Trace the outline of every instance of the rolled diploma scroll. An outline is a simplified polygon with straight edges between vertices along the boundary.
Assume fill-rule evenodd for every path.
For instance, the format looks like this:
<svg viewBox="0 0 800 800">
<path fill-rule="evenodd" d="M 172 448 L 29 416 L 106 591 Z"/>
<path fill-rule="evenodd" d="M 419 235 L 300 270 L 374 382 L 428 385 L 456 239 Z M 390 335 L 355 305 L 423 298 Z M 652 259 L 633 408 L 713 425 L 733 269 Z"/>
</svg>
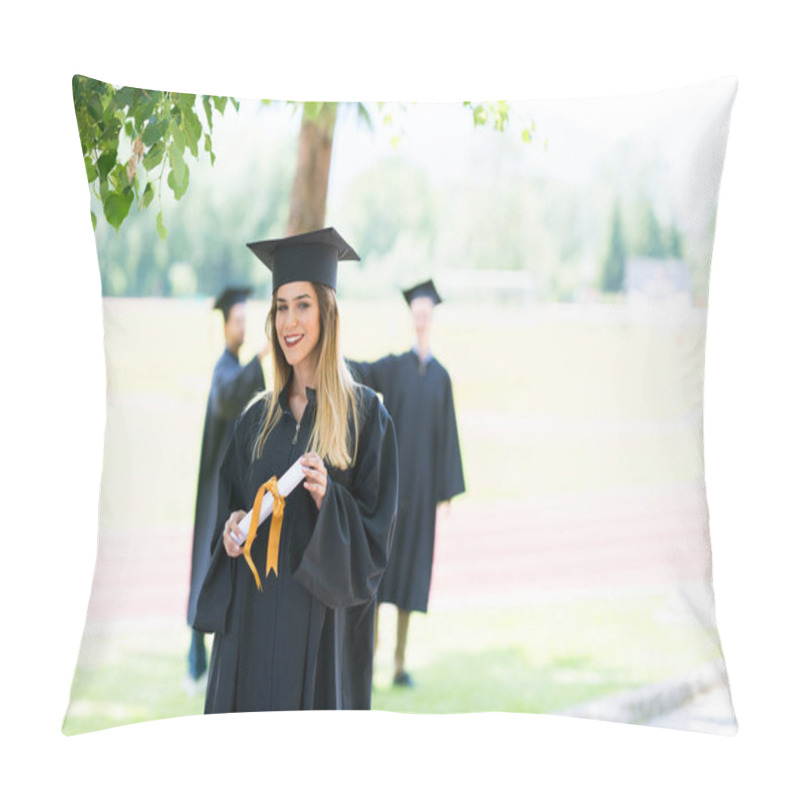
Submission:
<svg viewBox="0 0 800 800">
<path fill-rule="evenodd" d="M 284 498 L 299 485 L 305 478 L 302 467 L 300 458 L 278 479 L 277 488 L 280 495 Z M 262 501 L 259 517 L 259 526 L 272 514 L 273 504 L 273 495 L 269 492 L 265 492 Z M 238 528 L 241 537 L 237 542 L 240 546 L 244 544 L 248 534 L 252 517 L 252 508 L 239 523 Z M 234 533 L 233 538 L 237 539 Z"/>
</svg>

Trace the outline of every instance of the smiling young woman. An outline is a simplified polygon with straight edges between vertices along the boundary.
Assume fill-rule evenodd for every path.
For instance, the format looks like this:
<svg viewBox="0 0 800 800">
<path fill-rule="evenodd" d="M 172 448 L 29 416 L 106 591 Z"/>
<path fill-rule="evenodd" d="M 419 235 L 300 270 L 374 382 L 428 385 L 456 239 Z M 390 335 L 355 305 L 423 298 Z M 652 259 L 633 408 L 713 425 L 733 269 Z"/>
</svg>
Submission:
<svg viewBox="0 0 800 800">
<path fill-rule="evenodd" d="M 355 383 L 340 352 L 338 308 L 335 291 L 338 260 L 359 258 L 333 228 L 249 245 L 273 273 L 273 299 L 266 326 L 274 364 L 272 388 L 257 396 L 239 418 L 220 471 L 217 531 L 212 547 L 212 562 L 201 589 L 194 627 L 215 634 L 206 695 L 206 714 L 235 711 L 370 708 L 376 591 L 388 559 L 397 510 L 398 458 L 393 422 L 373 390 Z M 271 477 L 280 477 L 303 454 L 304 483 L 284 498 L 275 497 L 276 513 L 259 527 L 248 551 L 233 537 L 242 518 Z M 271 527 L 280 505 L 284 508 L 276 540 Z M 264 562 L 275 565 L 260 578 Z"/>
<path fill-rule="evenodd" d="M 353 430 L 356 441 L 348 442 L 349 428 L 336 422 L 357 415 L 358 394 L 355 383 L 340 354 L 340 321 L 334 288 L 321 283 L 306 281 L 293 281 L 282 285 L 275 291 L 267 322 L 267 334 L 271 343 L 274 369 L 274 391 L 269 394 L 266 419 L 257 443 L 257 455 L 261 452 L 266 440 L 281 417 L 280 394 L 289 385 L 289 407 L 299 421 L 307 403 L 306 388 L 313 388 L 318 398 L 316 418 L 308 448 L 342 470 L 350 464 L 357 445 L 358 430 Z"/>
</svg>

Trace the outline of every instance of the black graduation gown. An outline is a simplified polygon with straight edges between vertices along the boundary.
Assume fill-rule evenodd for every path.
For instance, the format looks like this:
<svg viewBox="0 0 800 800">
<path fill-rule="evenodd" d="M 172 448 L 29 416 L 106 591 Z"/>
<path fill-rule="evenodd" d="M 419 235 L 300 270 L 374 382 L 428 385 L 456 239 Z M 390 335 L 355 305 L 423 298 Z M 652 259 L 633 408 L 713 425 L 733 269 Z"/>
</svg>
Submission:
<svg viewBox="0 0 800 800">
<path fill-rule="evenodd" d="M 241 365 L 237 356 L 226 348 L 215 365 L 207 404 L 202 441 L 198 481 L 193 539 L 190 586 L 187 614 L 187 621 L 191 627 L 194 618 L 198 594 L 210 562 L 210 548 L 217 518 L 218 473 L 227 446 L 230 440 L 236 419 L 254 395 L 265 388 L 263 373 L 259 358 L 255 357 L 245 366 Z"/>
<path fill-rule="evenodd" d="M 422 366 L 414 351 L 398 355 L 390 355 L 374 362 L 348 362 L 358 379 L 383 395 L 384 403 L 394 422 L 398 440 L 399 460 L 398 518 L 391 557 L 379 589 L 378 601 L 391 603 L 406 611 L 427 611 L 432 571 L 437 503 L 448 500 L 465 490 L 451 382 L 446 370 L 434 357 Z"/>
<path fill-rule="evenodd" d="M 219 509 L 212 563 L 200 593 L 194 626 L 198 631 L 215 633 L 209 669 L 205 712 L 322 709 L 370 709 L 376 591 L 388 559 L 397 509 L 397 448 L 392 420 L 373 391 L 360 386 L 359 440 L 355 464 L 345 471 L 328 467 L 327 489 L 320 510 L 302 484 L 286 497 L 278 560 L 278 576 L 264 577 L 271 516 L 260 526 L 251 554 L 263 585 L 260 593 L 244 557 L 229 558 L 224 550 L 221 533 L 226 519 L 234 509 L 250 510 L 259 486 L 274 475 L 280 477 L 306 449 L 316 409 L 316 392 L 307 390 L 308 404 L 298 426 L 288 406 L 288 386 L 279 398 L 284 415 L 269 437 L 260 457 L 253 460 L 253 446 L 262 424 L 265 402 L 255 403 L 240 417 L 220 470 Z"/>
</svg>

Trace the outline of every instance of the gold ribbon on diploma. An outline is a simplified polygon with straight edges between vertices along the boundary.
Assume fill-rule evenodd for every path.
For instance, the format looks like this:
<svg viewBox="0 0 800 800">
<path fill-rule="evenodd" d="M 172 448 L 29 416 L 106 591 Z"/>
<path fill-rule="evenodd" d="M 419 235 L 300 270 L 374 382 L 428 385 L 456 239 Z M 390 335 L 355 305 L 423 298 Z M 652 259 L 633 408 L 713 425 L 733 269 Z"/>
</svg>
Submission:
<svg viewBox="0 0 800 800">
<path fill-rule="evenodd" d="M 250 553 L 252 545 L 256 538 L 264 492 L 269 491 L 273 497 L 273 506 L 272 517 L 269 534 L 265 577 L 268 577 L 271 569 L 278 576 L 278 558 L 283 514 L 285 503 L 285 498 L 279 494 L 277 487 L 277 477 L 273 476 L 270 480 L 260 486 L 254 502 L 250 526 L 243 551 L 245 559 L 255 578 L 258 589 L 262 591 L 262 585 Z"/>
</svg>

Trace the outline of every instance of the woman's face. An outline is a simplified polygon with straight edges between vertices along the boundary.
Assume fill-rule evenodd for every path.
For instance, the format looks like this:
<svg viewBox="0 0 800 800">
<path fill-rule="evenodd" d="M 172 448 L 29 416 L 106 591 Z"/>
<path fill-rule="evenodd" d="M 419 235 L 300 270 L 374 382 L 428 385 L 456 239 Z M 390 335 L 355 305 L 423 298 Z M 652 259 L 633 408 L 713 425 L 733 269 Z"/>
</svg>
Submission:
<svg viewBox="0 0 800 800">
<path fill-rule="evenodd" d="M 306 363 L 307 358 L 313 359 L 307 365 L 315 369 L 317 356 L 316 349 L 320 336 L 320 313 L 318 300 L 313 285 L 305 280 L 284 284 L 278 288 L 276 298 L 275 332 L 278 337 L 281 349 L 289 365 L 295 368 Z"/>
</svg>

